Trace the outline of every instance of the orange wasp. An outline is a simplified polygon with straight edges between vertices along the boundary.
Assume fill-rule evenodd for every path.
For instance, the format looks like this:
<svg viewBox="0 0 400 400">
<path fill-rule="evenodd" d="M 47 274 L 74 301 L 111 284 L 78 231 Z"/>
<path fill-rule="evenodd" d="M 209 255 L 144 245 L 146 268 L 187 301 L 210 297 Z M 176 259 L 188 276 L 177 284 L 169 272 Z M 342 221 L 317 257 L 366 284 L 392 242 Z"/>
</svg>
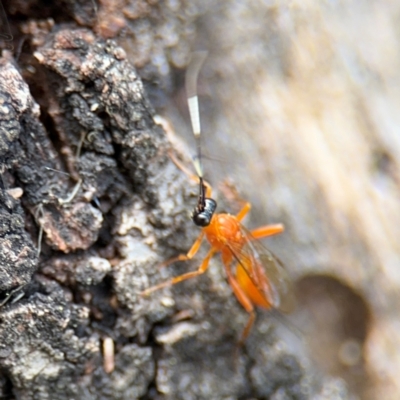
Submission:
<svg viewBox="0 0 400 400">
<path fill-rule="evenodd" d="M 192 219 L 195 225 L 203 229 L 189 251 L 165 262 L 163 266 L 179 261 L 191 260 L 199 250 L 205 236 L 211 248 L 196 271 L 188 272 L 147 289 L 141 293 L 146 296 L 152 292 L 188 279 L 196 277 L 206 272 L 208 268 L 210 260 L 216 253 L 220 252 L 228 281 L 238 301 L 250 315 L 242 334 L 239 343 L 243 344 L 249 333 L 256 317 L 255 309 L 256 305 L 265 309 L 277 309 L 286 312 L 292 308 L 293 298 L 290 282 L 281 262 L 267 249 L 256 240 L 280 233 L 284 230 L 283 224 L 266 225 L 250 231 L 243 226 L 241 222 L 251 208 L 251 204 L 247 201 L 237 215 L 233 215 L 225 213 L 215 213 L 217 205 L 216 201 L 211 197 L 211 187 L 203 178 L 201 162 L 200 127 L 198 100 L 196 90 L 198 73 L 206 55 L 205 51 L 194 54 L 194 58 L 188 69 L 186 77 L 186 86 L 188 93 L 188 103 L 193 131 L 197 145 L 197 156 L 193 161 L 198 176 L 193 175 L 172 156 L 171 157 L 175 164 L 192 178 L 199 180 L 199 191 L 198 202 L 192 214 Z"/>
</svg>

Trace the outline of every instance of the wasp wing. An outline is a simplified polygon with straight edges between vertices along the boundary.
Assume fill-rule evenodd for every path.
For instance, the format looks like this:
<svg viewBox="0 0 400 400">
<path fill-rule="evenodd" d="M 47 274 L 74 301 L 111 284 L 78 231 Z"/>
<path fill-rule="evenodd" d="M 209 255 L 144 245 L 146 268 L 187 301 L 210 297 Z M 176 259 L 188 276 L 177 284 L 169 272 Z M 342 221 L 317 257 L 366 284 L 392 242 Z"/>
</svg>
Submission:
<svg viewBox="0 0 400 400">
<path fill-rule="evenodd" d="M 285 270 L 281 261 L 269 250 L 260 243 L 245 227 L 241 226 L 241 232 L 244 239 L 244 246 L 237 243 L 227 244 L 237 262 L 236 271 L 236 276 L 245 273 L 246 277 L 241 281 L 249 281 L 253 287 L 249 289 L 249 285 L 247 283 L 247 294 L 254 299 L 256 304 L 269 308 L 271 307 L 276 308 L 283 312 L 289 312 L 293 310 L 295 302 L 291 282 Z"/>
</svg>

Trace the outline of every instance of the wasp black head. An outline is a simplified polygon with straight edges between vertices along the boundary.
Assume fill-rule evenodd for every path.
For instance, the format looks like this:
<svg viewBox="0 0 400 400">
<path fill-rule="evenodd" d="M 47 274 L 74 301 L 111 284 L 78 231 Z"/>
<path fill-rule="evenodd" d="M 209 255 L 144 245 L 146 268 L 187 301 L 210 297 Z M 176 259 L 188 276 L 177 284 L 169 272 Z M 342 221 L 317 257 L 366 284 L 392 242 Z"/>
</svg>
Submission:
<svg viewBox="0 0 400 400">
<path fill-rule="evenodd" d="M 211 198 L 206 198 L 206 189 L 203 178 L 200 175 L 199 180 L 199 192 L 198 203 L 193 211 L 192 215 L 192 219 L 195 224 L 200 227 L 205 227 L 209 225 L 217 206 L 217 204 L 215 200 Z"/>
<path fill-rule="evenodd" d="M 217 206 L 217 202 L 213 199 L 209 198 L 205 198 L 204 203 L 201 208 L 200 204 L 195 208 L 192 214 L 192 219 L 195 224 L 196 225 L 200 227 L 205 227 L 209 225 Z"/>
</svg>

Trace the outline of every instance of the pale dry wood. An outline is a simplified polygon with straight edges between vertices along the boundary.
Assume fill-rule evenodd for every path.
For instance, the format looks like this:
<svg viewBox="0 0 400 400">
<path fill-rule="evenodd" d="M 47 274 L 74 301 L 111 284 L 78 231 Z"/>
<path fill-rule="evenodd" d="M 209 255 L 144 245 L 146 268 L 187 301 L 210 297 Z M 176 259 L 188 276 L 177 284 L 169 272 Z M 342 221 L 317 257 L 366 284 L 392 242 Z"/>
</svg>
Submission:
<svg viewBox="0 0 400 400">
<path fill-rule="evenodd" d="M 205 67 L 201 102 L 208 102 L 202 120 L 207 151 L 223 162 L 205 161 L 205 177 L 214 184 L 227 176 L 232 177 L 243 195 L 254 204 L 253 224 L 283 222 L 288 232 L 273 241 L 272 247 L 283 259 L 295 279 L 310 274 L 325 274 L 345 283 L 365 300 L 373 316 L 364 349 L 365 369 L 371 381 L 363 383 L 362 395 L 366 398 L 398 399 L 400 395 L 399 317 L 400 291 L 400 115 L 399 111 L 400 101 L 400 46 L 398 40 L 398 18 L 400 5 L 394 1 L 379 3 L 297 1 L 269 6 L 250 1 L 248 9 L 227 8 L 205 18 L 211 53 Z"/>
</svg>

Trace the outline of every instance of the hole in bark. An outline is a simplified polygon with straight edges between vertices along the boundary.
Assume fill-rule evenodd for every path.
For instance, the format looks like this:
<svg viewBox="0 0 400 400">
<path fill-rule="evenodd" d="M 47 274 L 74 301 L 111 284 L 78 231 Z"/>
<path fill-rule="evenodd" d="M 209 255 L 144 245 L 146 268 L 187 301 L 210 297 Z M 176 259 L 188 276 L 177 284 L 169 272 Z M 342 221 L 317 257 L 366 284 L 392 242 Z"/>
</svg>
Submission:
<svg viewBox="0 0 400 400">
<path fill-rule="evenodd" d="M 347 383 L 351 391 L 360 395 L 367 390 L 365 382 L 369 381 L 364 365 L 363 350 L 371 320 L 371 314 L 368 306 L 363 297 L 352 288 L 334 277 L 322 275 L 310 275 L 300 279 L 296 284 L 296 294 L 299 304 L 298 320 L 296 323 L 305 334 L 310 354 L 319 369 L 326 373 L 343 378 Z"/>
</svg>

